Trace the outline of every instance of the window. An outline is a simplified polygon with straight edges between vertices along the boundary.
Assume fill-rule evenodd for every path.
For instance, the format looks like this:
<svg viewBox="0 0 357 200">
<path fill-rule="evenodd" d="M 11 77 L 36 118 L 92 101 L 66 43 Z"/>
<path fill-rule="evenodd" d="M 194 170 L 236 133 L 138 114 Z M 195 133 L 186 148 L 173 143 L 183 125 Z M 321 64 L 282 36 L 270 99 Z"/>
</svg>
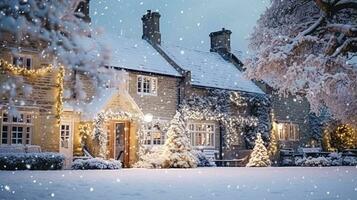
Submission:
<svg viewBox="0 0 357 200">
<path fill-rule="evenodd" d="M 139 75 L 137 78 L 137 92 L 140 94 L 152 95 L 156 95 L 157 93 L 157 78 L 155 77 L 143 76 Z"/>
<path fill-rule="evenodd" d="M 24 68 L 28 69 L 32 69 L 32 60 L 31 56 L 13 56 L 13 65 L 14 65 Z"/>
<path fill-rule="evenodd" d="M 297 124 L 289 123 L 277 123 L 277 130 L 279 138 L 279 140 L 286 141 L 295 141 L 299 140 L 299 129 Z"/>
<path fill-rule="evenodd" d="M 2 137 L 1 144 L 8 144 L 8 126 L 2 126 L 2 131 L 1 135 Z"/>
<path fill-rule="evenodd" d="M 215 126 L 214 124 L 206 123 L 192 123 L 190 124 L 189 125 L 189 131 L 191 138 L 191 142 L 193 146 L 208 147 L 214 147 Z"/>
<path fill-rule="evenodd" d="M 157 125 L 156 125 L 152 127 L 148 127 L 146 131 L 144 131 L 144 145 L 163 145 L 165 141 L 165 135 L 163 131 L 161 131 L 160 127 Z"/>
<path fill-rule="evenodd" d="M 60 132 L 61 136 L 61 147 L 64 148 L 69 148 L 70 136 L 70 125 L 66 124 L 63 124 L 62 123 Z"/>
<path fill-rule="evenodd" d="M 1 144 L 13 144 L 17 145 L 21 144 L 31 144 L 31 139 L 33 127 L 32 120 L 33 115 L 31 113 L 21 112 L 18 115 L 14 116 L 10 116 L 5 110 L 2 114 L 1 137 Z"/>
</svg>

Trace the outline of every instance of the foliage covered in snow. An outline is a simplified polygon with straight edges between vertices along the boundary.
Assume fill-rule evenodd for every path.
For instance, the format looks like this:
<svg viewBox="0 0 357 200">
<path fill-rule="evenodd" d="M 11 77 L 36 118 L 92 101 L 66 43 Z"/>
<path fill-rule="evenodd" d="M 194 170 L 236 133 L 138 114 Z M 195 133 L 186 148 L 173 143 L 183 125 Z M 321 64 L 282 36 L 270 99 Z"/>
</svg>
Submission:
<svg viewBox="0 0 357 200">
<path fill-rule="evenodd" d="M 242 135 L 248 148 L 253 147 L 256 133 L 260 131 L 262 132 L 264 139 L 269 139 L 270 124 L 270 120 L 269 116 L 270 112 L 270 100 L 264 96 L 259 96 L 248 94 L 244 94 L 222 90 L 208 90 L 204 98 L 197 95 L 193 95 L 189 98 L 185 100 L 181 106 L 180 111 L 186 121 L 191 120 L 210 120 L 220 122 L 224 131 L 224 138 L 225 144 L 228 148 L 232 145 L 238 143 Z M 253 111 L 251 115 L 247 114 L 246 111 L 247 106 L 251 106 Z"/>
<path fill-rule="evenodd" d="M 203 152 L 199 150 L 193 150 L 192 152 L 195 156 L 197 160 L 197 166 L 200 167 L 213 167 L 217 165 L 211 160 L 209 160 Z"/>
<path fill-rule="evenodd" d="M 140 149 L 142 152 L 139 157 L 139 161 L 134 164 L 133 167 L 136 168 L 162 168 L 163 159 L 162 154 L 162 148 L 161 146 L 159 147 L 149 148 L 145 148 L 141 147 Z"/>
<path fill-rule="evenodd" d="M 271 165 L 271 162 L 269 157 L 268 152 L 265 146 L 264 147 L 264 142 L 261 137 L 260 133 L 258 133 L 257 136 L 257 138 L 255 142 L 255 145 L 251 154 L 250 157 L 249 161 L 246 166 L 249 167 L 266 167 Z"/>
<path fill-rule="evenodd" d="M 195 156 L 192 151 L 193 149 L 189 140 L 187 136 L 186 127 L 185 129 L 186 124 L 183 118 L 179 112 L 177 112 L 174 117 L 170 122 L 170 126 L 167 133 L 167 138 L 164 145 L 162 155 L 163 159 L 162 168 L 192 168 L 197 167 L 197 160 Z"/>
<path fill-rule="evenodd" d="M 356 56 L 357 38 L 356 18 L 357 4 L 355 0 L 335 0 L 331 1 L 317 0 L 302 1 L 298 0 L 273 0 L 271 5 L 261 17 L 254 32 L 251 37 L 251 48 L 254 54 L 246 63 L 247 75 L 258 80 L 262 80 L 283 94 L 303 94 L 309 101 L 314 112 L 318 113 L 321 107 L 327 106 L 333 116 L 341 120 L 345 123 L 356 123 L 355 113 L 357 113 L 357 66 L 348 60 Z"/>
<path fill-rule="evenodd" d="M 92 30 L 89 24 L 83 20 L 83 13 L 77 10 L 78 5 L 83 0 L 40 0 L 6 0 L 0 2 L 1 11 L 0 14 L 0 38 L 4 39 L 8 32 L 14 41 L 19 45 L 25 47 L 31 44 L 31 42 L 35 42 L 41 50 L 42 57 L 54 57 L 56 63 L 60 63 L 66 66 L 95 73 L 97 70 L 96 68 L 102 64 L 104 60 L 108 58 L 107 49 L 100 43 L 88 36 L 99 34 Z M 20 53 L 22 48 L 13 48 L 14 53 Z M 7 47 L 12 49 L 12 46 Z"/>
<path fill-rule="evenodd" d="M 93 123 L 94 123 L 93 134 L 92 133 L 93 139 L 94 139 L 98 142 L 99 148 L 99 157 L 104 158 L 108 157 L 107 156 L 107 150 L 108 136 L 108 132 L 105 126 L 105 114 L 102 112 L 98 114 Z"/>
<path fill-rule="evenodd" d="M 47 153 L 0 153 L 0 170 L 58 170 L 63 168 L 65 158 L 64 155 L 57 153 L 49 153 L 45 152 Z"/>
<path fill-rule="evenodd" d="M 339 154 L 338 153 L 338 157 L 331 156 L 331 155 L 327 157 L 315 157 L 317 158 L 311 157 L 297 158 L 295 161 L 295 165 L 298 166 L 312 167 L 337 166 L 357 166 L 357 158 L 355 157 L 349 156 L 343 157 Z"/>
<path fill-rule="evenodd" d="M 104 170 L 106 169 L 111 170 L 120 169 L 121 167 L 121 162 L 116 160 L 105 160 L 101 158 L 91 158 L 87 159 L 78 159 L 73 162 L 71 168 L 75 170 L 88 170 L 99 169 Z"/>
<path fill-rule="evenodd" d="M 14 57 L 22 54 L 29 50 L 33 52 L 34 48 L 38 53 L 38 58 L 49 60 L 56 67 L 63 66 L 67 69 L 73 69 L 84 72 L 97 78 L 92 80 L 100 81 L 95 85 L 102 86 L 101 80 L 97 77 L 98 66 L 103 66 L 104 62 L 110 58 L 110 50 L 103 44 L 94 38 L 102 32 L 91 28 L 89 23 L 84 20 L 84 14 L 77 10 L 79 4 L 82 0 L 5 0 L 0 2 L 0 39 L 1 47 L 8 50 Z M 31 87 L 20 78 L 16 77 L 8 77 L 7 83 L 0 83 L 1 92 L 9 94 L 9 109 L 15 109 L 15 103 L 13 99 L 19 91 L 15 91 L 20 89 L 24 92 L 31 93 L 29 89 L 23 89 Z M 79 97 L 84 97 L 83 89 L 78 88 L 82 86 L 76 81 L 73 89 L 77 91 Z"/>
</svg>

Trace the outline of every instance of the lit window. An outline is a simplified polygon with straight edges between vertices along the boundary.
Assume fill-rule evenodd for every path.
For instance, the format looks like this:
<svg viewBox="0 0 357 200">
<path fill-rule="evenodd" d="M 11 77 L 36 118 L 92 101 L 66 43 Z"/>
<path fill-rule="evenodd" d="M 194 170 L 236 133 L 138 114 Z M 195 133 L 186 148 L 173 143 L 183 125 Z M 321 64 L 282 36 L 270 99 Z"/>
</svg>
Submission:
<svg viewBox="0 0 357 200">
<path fill-rule="evenodd" d="M 189 124 L 189 132 L 191 137 L 191 141 L 192 145 L 196 146 L 205 147 L 214 147 L 215 126 L 214 124 L 204 123 L 193 123 Z"/>
<path fill-rule="evenodd" d="M 147 130 L 144 131 L 144 135 L 143 142 L 144 140 L 144 145 L 163 145 L 165 141 L 165 135 L 158 125 L 156 125 L 152 127 L 148 127 Z"/>
<path fill-rule="evenodd" d="M 24 112 L 20 112 L 18 115 L 14 116 L 10 116 L 7 112 L 3 112 L 2 115 L 1 138 L 1 144 L 17 144 L 15 145 L 22 144 L 31 144 L 32 128 L 33 124 L 32 123 L 32 115 L 28 113 Z"/>
<path fill-rule="evenodd" d="M 143 76 L 139 75 L 137 78 L 137 91 L 139 94 L 156 95 L 157 93 L 157 78 L 155 77 Z"/>
<path fill-rule="evenodd" d="M 17 65 L 16 66 L 28 69 L 32 69 L 32 58 L 29 56 L 14 56 L 13 59 L 13 65 Z"/>
<path fill-rule="evenodd" d="M 70 125 L 65 125 L 63 124 L 62 123 L 60 132 L 61 136 L 61 147 L 64 148 L 69 148 L 70 136 Z"/>
<path fill-rule="evenodd" d="M 299 140 L 299 129 L 297 124 L 289 123 L 277 123 L 277 133 L 278 131 L 279 140 L 284 141 L 295 141 Z"/>
</svg>

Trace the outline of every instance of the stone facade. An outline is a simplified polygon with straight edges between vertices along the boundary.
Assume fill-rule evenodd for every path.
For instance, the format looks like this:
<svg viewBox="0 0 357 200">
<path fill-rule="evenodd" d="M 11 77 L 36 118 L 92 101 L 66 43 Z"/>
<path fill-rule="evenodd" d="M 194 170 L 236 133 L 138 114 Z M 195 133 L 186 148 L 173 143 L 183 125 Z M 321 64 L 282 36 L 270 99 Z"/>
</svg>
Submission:
<svg viewBox="0 0 357 200">
<path fill-rule="evenodd" d="M 57 99 L 58 87 L 56 81 L 58 72 L 58 68 L 41 76 L 35 77 L 23 77 L 19 75 L 14 75 L 7 71 L 1 69 L 0 80 L 3 83 L 11 79 L 17 78 L 23 81 L 17 84 L 16 85 L 16 95 L 14 102 L 19 112 L 29 112 L 33 118 L 31 128 L 32 126 L 31 144 L 36 145 L 40 145 L 44 151 L 59 151 L 59 130 L 57 125 L 56 110 L 55 106 Z M 30 57 L 32 60 L 32 69 L 38 69 L 49 64 L 48 59 L 43 59 L 38 56 L 38 51 L 24 49 L 20 55 Z M 8 112 L 7 107 L 9 100 L 9 93 L 2 93 L 0 101 L 0 108 L 1 112 Z M 12 57 L 9 49 L 1 48 L 0 51 L 0 58 L 12 64 Z M 26 95 L 23 90 L 25 85 L 30 86 L 32 90 L 30 95 Z M 2 122 L 0 122 L 2 128 Z"/>
<path fill-rule="evenodd" d="M 171 120 L 175 114 L 178 107 L 178 86 L 180 79 L 177 77 L 166 76 L 154 74 L 139 72 L 129 72 L 129 95 L 133 98 L 135 102 L 144 114 L 153 114 L 154 118 L 158 118 L 164 120 Z M 157 78 L 157 95 L 145 95 L 137 93 L 137 80 L 138 76 L 145 76 Z"/>
</svg>

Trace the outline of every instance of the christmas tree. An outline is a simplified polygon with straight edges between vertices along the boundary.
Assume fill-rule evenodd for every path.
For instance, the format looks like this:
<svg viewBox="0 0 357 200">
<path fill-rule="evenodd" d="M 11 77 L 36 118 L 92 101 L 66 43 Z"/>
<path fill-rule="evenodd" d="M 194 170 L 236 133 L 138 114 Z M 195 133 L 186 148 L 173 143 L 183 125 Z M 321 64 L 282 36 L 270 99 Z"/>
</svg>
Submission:
<svg viewBox="0 0 357 200">
<path fill-rule="evenodd" d="M 192 168 L 197 167 L 197 160 L 192 151 L 192 147 L 186 133 L 185 128 L 185 123 L 179 112 L 177 112 L 173 119 L 170 123 L 169 129 L 167 133 L 167 139 L 164 145 L 162 157 L 163 159 L 162 168 Z"/>
<path fill-rule="evenodd" d="M 257 134 L 257 138 L 255 141 L 255 145 L 252 153 L 251 154 L 250 159 L 247 165 L 245 166 L 250 167 L 265 167 L 270 166 L 271 163 L 269 157 L 268 152 L 265 146 L 264 147 L 264 142 L 261 137 L 261 134 L 259 133 Z"/>
</svg>

